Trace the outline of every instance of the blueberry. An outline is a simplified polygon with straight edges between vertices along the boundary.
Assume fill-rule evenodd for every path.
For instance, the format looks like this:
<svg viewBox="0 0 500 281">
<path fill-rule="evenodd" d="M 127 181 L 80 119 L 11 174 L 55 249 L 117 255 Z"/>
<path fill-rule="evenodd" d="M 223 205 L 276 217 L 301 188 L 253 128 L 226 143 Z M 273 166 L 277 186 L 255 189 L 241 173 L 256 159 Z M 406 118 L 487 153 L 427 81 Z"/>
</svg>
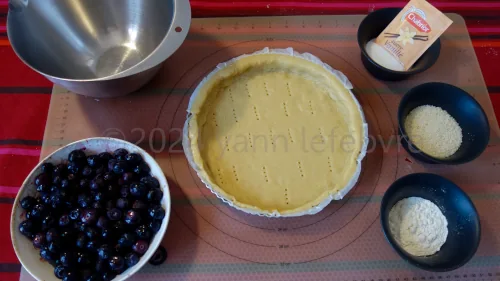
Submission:
<svg viewBox="0 0 500 281">
<path fill-rule="evenodd" d="M 108 218 L 113 221 L 120 220 L 122 216 L 122 212 L 118 209 L 116 208 L 110 209 L 107 213 Z"/>
<path fill-rule="evenodd" d="M 79 233 L 76 240 L 76 245 L 77 247 L 82 249 L 86 246 L 87 240 L 87 238 L 85 234 L 83 233 Z"/>
<path fill-rule="evenodd" d="M 105 165 L 101 165 L 95 169 L 95 174 L 97 175 L 105 173 L 107 171 L 107 167 Z"/>
<path fill-rule="evenodd" d="M 134 173 L 128 172 L 127 172 L 123 174 L 122 178 L 124 182 L 124 183 L 128 183 L 134 180 Z"/>
<path fill-rule="evenodd" d="M 145 254 L 148 249 L 149 245 L 149 244 L 147 241 L 143 240 L 139 240 L 134 244 L 132 248 L 137 254 L 141 255 Z"/>
<path fill-rule="evenodd" d="M 99 259 L 98 259 L 95 266 L 96 272 L 101 273 L 106 272 L 107 270 L 107 262 L 105 260 Z"/>
<path fill-rule="evenodd" d="M 103 201 L 106 197 L 104 193 L 102 192 L 97 192 L 93 193 L 93 200 L 96 201 Z"/>
<path fill-rule="evenodd" d="M 127 199 L 123 198 L 118 198 L 120 199 L 117 199 L 116 203 L 116 207 L 122 209 L 127 209 L 129 206 L 129 201 Z"/>
<path fill-rule="evenodd" d="M 44 217 L 42 221 L 42 230 L 45 231 L 52 227 L 56 226 L 57 222 L 55 218 L 51 215 L 48 215 Z"/>
<path fill-rule="evenodd" d="M 167 254 L 166 249 L 162 246 L 160 245 L 153 255 L 149 261 L 150 264 L 155 265 L 159 265 L 163 263 L 167 258 Z"/>
<path fill-rule="evenodd" d="M 41 171 L 42 173 L 51 174 L 53 172 L 54 166 L 52 163 L 43 163 L 41 166 Z"/>
<path fill-rule="evenodd" d="M 124 269 L 125 265 L 125 261 L 123 257 L 119 256 L 112 256 L 109 260 L 109 268 L 114 271 L 119 272 L 120 272 Z"/>
<path fill-rule="evenodd" d="M 64 278 L 65 268 L 65 267 L 61 265 L 57 265 L 59 266 L 56 266 L 54 270 L 54 274 L 58 279 L 62 279 Z"/>
<path fill-rule="evenodd" d="M 115 202 L 114 204 L 113 200 L 108 200 L 107 202 L 106 200 L 105 206 L 106 210 L 110 210 L 114 208 L 115 208 Z"/>
<path fill-rule="evenodd" d="M 102 216 L 100 216 L 96 224 L 97 227 L 102 228 L 106 228 L 108 225 L 108 219 L 106 217 Z"/>
<path fill-rule="evenodd" d="M 144 198 L 148 191 L 146 185 L 140 182 L 135 182 L 130 185 L 130 194 L 138 198 Z"/>
<path fill-rule="evenodd" d="M 77 273 L 72 271 L 66 270 L 63 275 L 63 281 L 78 281 L 79 279 Z"/>
<path fill-rule="evenodd" d="M 97 211 L 94 209 L 87 209 L 82 212 L 81 221 L 83 223 L 89 225 L 89 224 L 93 224 L 97 219 Z"/>
<path fill-rule="evenodd" d="M 68 157 L 68 161 L 71 162 L 77 162 L 81 163 L 86 162 L 86 156 L 83 150 L 73 150 L 73 151 L 69 153 Z"/>
<path fill-rule="evenodd" d="M 55 255 L 47 249 L 42 249 L 40 252 L 40 257 L 45 260 L 49 262 L 55 260 Z"/>
<path fill-rule="evenodd" d="M 55 192 L 51 194 L 50 199 L 51 205 L 53 209 L 57 209 L 63 206 L 65 202 L 64 199 L 64 198 L 60 193 L 56 192 Z"/>
<path fill-rule="evenodd" d="M 23 209 L 29 211 L 36 205 L 36 199 L 34 197 L 30 196 L 26 196 L 21 200 L 20 204 Z"/>
<path fill-rule="evenodd" d="M 128 151 L 125 149 L 122 148 L 115 150 L 114 153 L 115 158 L 119 160 L 125 160 L 126 156 L 128 155 Z"/>
<path fill-rule="evenodd" d="M 161 226 L 161 221 L 153 220 L 155 221 L 151 221 L 148 226 L 149 226 L 149 227 L 153 233 L 157 233 L 160 230 Z"/>
<path fill-rule="evenodd" d="M 129 187 L 127 186 L 122 186 L 121 191 L 120 189 L 120 194 L 122 198 L 127 198 L 129 195 Z"/>
<path fill-rule="evenodd" d="M 42 204 L 46 205 L 50 205 L 51 204 L 50 195 L 49 193 L 45 192 L 41 192 L 41 194 L 40 198 L 42 202 Z"/>
<path fill-rule="evenodd" d="M 76 254 L 77 259 L 77 263 L 84 266 L 90 264 L 90 258 L 87 253 L 82 252 L 80 252 Z"/>
<path fill-rule="evenodd" d="M 158 180 L 154 177 L 150 176 L 146 176 L 146 177 L 141 178 L 140 182 L 144 183 L 148 188 L 160 188 L 160 185 Z"/>
<path fill-rule="evenodd" d="M 148 212 L 150 217 L 156 220 L 162 220 L 165 216 L 165 211 L 161 206 L 157 205 L 158 206 L 154 206 L 150 208 L 149 208 Z"/>
<path fill-rule="evenodd" d="M 113 231 L 117 233 L 123 232 L 125 228 L 125 226 L 124 222 L 120 220 L 121 221 L 117 221 L 113 224 L 112 228 L 112 232 Z"/>
<path fill-rule="evenodd" d="M 98 257 L 102 260 L 106 260 L 110 258 L 112 254 L 113 253 L 111 248 L 106 244 L 102 245 L 97 249 L 97 251 Z"/>
<path fill-rule="evenodd" d="M 81 210 L 78 208 L 71 210 L 69 214 L 70 219 L 73 220 L 78 220 L 80 218 Z"/>
<path fill-rule="evenodd" d="M 41 192 L 49 192 L 51 188 L 52 187 L 46 184 L 41 184 L 36 186 L 36 191 Z"/>
<path fill-rule="evenodd" d="M 103 228 L 101 231 L 101 238 L 104 240 L 108 240 L 113 238 L 114 236 L 113 232 L 108 228 Z"/>
<path fill-rule="evenodd" d="M 136 253 L 131 252 L 125 256 L 125 260 L 128 267 L 131 267 L 135 265 L 139 262 L 140 258 Z"/>
<path fill-rule="evenodd" d="M 113 171 L 113 169 L 114 167 L 117 162 L 117 160 L 113 159 L 112 159 L 108 161 L 108 167 L 107 165 L 108 171 Z"/>
<path fill-rule="evenodd" d="M 34 223 L 30 220 L 26 220 L 22 222 L 21 222 L 19 226 L 19 231 L 25 236 L 29 238 L 31 238 L 34 233 L 33 232 L 35 231 L 35 227 Z"/>
<path fill-rule="evenodd" d="M 113 172 L 116 174 L 121 175 L 126 172 L 127 168 L 128 167 L 127 162 L 119 160 L 119 161 L 115 162 L 117 163 L 113 166 Z"/>
<path fill-rule="evenodd" d="M 75 233 L 72 229 L 68 228 L 67 228 L 60 230 L 60 238 L 64 241 L 68 242 L 73 240 L 74 238 Z"/>
<path fill-rule="evenodd" d="M 90 207 L 91 201 L 90 197 L 86 194 L 81 194 L 79 195 L 78 196 L 78 203 L 81 208 L 85 208 Z"/>
<path fill-rule="evenodd" d="M 58 224 L 63 227 L 69 225 L 70 221 L 69 215 L 65 214 L 64 214 L 60 216 Z"/>
<path fill-rule="evenodd" d="M 62 177 L 60 176 L 55 176 L 54 178 L 53 176 L 52 183 L 52 184 L 56 186 L 60 186 L 62 181 Z"/>
<path fill-rule="evenodd" d="M 130 225 L 134 225 L 140 223 L 141 219 L 141 217 L 138 211 L 132 210 L 130 210 L 125 213 L 125 220 L 124 218 L 125 223 L 129 224 Z"/>
<path fill-rule="evenodd" d="M 82 179 L 81 179 L 79 183 L 79 187 L 84 190 L 85 189 L 87 189 L 90 185 L 90 181 L 88 179 L 84 178 Z"/>
<path fill-rule="evenodd" d="M 52 175 L 55 176 L 53 177 L 59 176 L 63 177 L 62 176 L 66 175 L 67 172 L 66 165 L 62 164 L 59 164 L 54 167 Z"/>
<path fill-rule="evenodd" d="M 158 188 L 153 188 L 149 190 L 146 197 L 149 202 L 155 203 L 159 203 L 163 197 L 163 192 Z"/>
<path fill-rule="evenodd" d="M 68 172 L 75 175 L 79 173 L 79 172 L 83 170 L 83 169 L 80 163 L 74 162 L 70 162 L 67 167 Z M 73 176 L 73 180 L 75 177 L 76 176 Z M 69 180 L 71 180 L 70 178 Z M 68 176 L 69 178 L 69 175 Z"/>
<path fill-rule="evenodd" d="M 136 166 L 134 166 L 133 171 L 135 174 L 140 175 L 146 174 L 150 172 L 150 167 L 144 162 Z"/>
<path fill-rule="evenodd" d="M 55 185 L 52 185 L 50 188 L 50 192 L 55 192 L 59 190 L 59 187 Z"/>
<path fill-rule="evenodd" d="M 126 154 L 125 159 L 128 163 L 137 165 L 138 164 L 142 162 L 142 156 L 136 153 L 131 153 L 127 155 Z"/>
<path fill-rule="evenodd" d="M 151 232 L 148 226 L 144 225 L 140 225 L 135 231 L 135 232 L 139 238 L 139 239 L 148 240 L 151 238 Z"/>
<path fill-rule="evenodd" d="M 62 179 L 61 182 L 61 188 L 64 189 L 68 189 L 70 186 L 70 181 L 67 179 Z"/>
<path fill-rule="evenodd" d="M 59 242 L 57 241 L 53 241 L 48 244 L 47 249 L 51 252 L 55 254 L 59 253 L 61 249 L 61 246 Z"/>
<path fill-rule="evenodd" d="M 96 228 L 92 227 L 90 227 L 90 226 L 86 228 L 85 231 L 86 236 L 91 240 L 96 239 L 98 235 L 98 230 Z"/>
<path fill-rule="evenodd" d="M 118 186 L 114 184 L 109 184 L 106 188 L 107 195 L 111 197 L 119 196 L 120 189 L 119 186 Z"/>
<path fill-rule="evenodd" d="M 88 242 L 87 242 L 86 246 L 86 250 L 91 253 L 96 252 L 99 245 L 99 244 L 96 240 L 92 240 Z"/>
<path fill-rule="evenodd" d="M 43 185 L 49 185 L 51 183 L 51 179 L 49 175 L 45 173 L 41 173 L 35 178 L 35 182 L 34 182 L 36 186 Z"/>
<path fill-rule="evenodd" d="M 98 156 L 101 162 L 107 162 L 112 159 L 113 159 L 113 155 L 111 153 L 107 152 L 103 152 L 98 155 Z"/>
<path fill-rule="evenodd" d="M 118 244 L 115 245 L 114 248 L 113 247 L 115 253 L 119 255 L 124 255 L 130 251 L 130 247 L 125 247 L 118 243 Z"/>
<path fill-rule="evenodd" d="M 103 209 L 104 207 L 103 203 L 98 201 L 96 201 L 92 203 L 91 207 L 98 210 Z"/>
<path fill-rule="evenodd" d="M 102 281 L 109 281 L 113 280 L 116 276 L 116 274 L 111 272 L 104 272 L 102 275 Z"/>
<path fill-rule="evenodd" d="M 45 206 L 41 204 L 36 204 L 33 208 L 31 212 L 32 217 L 36 219 L 40 218 L 45 215 L 45 214 L 47 210 Z"/>
<path fill-rule="evenodd" d="M 44 246 L 46 241 L 45 236 L 43 233 L 39 233 L 35 235 L 32 242 L 34 247 L 39 249 L 43 247 Z"/>
<path fill-rule="evenodd" d="M 118 244 L 126 248 L 132 247 L 133 245 L 136 241 L 136 235 L 132 233 L 124 233 L 118 240 Z"/>
<path fill-rule="evenodd" d="M 80 221 L 76 221 L 75 223 L 74 221 L 73 228 L 78 232 L 85 232 L 87 226 L 85 225 L 87 224 L 85 224 Z"/>
<path fill-rule="evenodd" d="M 96 273 L 94 273 L 83 279 L 83 281 L 100 281 L 102 280 L 100 275 L 99 275 Z"/>
<path fill-rule="evenodd" d="M 90 186 L 91 190 L 96 190 L 94 191 L 101 189 L 104 185 L 104 180 L 102 175 L 100 174 L 99 174 L 91 181 Z"/>
<path fill-rule="evenodd" d="M 136 210 L 143 210 L 147 209 L 148 205 L 144 202 L 140 200 L 135 200 L 132 206 L 133 209 Z"/>
<path fill-rule="evenodd" d="M 60 256 L 60 261 L 63 266 L 68 267 L 73 267 L 76 263 L 76 258 L 73 252 L 69 251 L 64 251 L 66 252 L 62 252 Z"/>
<path fill-rule="evenodd" d="M 32 217 L 31 212 L 26 212 L 25 217 L 25 219 L 30 219 Z"/>
<path fill-rule="evenodd" d="M 91 156 L 87 157 L 87 163 L 91 168 L 95 168 L 95 167 L 99 166 L 99 165 L 102 161 L 99 157 L 98 155 L 89 155 Z"/>
<path fill-rule="evenodd" d="M 110 172 L 105 172 L 107 173 L 104 173 L 103 177 L 104 181 L 109 182 L 113 182 L 111 181 L 115 180 L 115 176 L 114 174 Z"/>
<path fill-rule="evenodd" d="M 54 228 L 50 228 L 46 233 L 46 241 L 50 243 L 50 242 L 59 241 L 59 236 L 60 238 L 59 232 Z"/>
</svg>

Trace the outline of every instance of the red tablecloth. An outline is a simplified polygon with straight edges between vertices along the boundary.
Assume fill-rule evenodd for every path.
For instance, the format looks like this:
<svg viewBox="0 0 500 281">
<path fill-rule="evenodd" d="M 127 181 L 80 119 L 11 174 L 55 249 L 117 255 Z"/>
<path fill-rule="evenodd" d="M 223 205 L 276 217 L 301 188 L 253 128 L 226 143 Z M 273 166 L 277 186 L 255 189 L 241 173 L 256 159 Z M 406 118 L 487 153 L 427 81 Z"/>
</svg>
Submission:
<svg viewBox="0 0 500 281">
<path fill-rule="evenodd" d="M 1 120 L 0 133 L 0 247 L 0 281 L 9 280 L 19 280 L 20 265 L 11 246 L 9 228 L 10 214 L 13 200 L 25 177 L 38 162 L 49 104 L 52 85 L 49 81 L 28 68 L 18 59 L 11 48 L 7 37 L 5 21 L 7 16 L 8 0 L 0 0 L 0 116 Z M 500 118 L 500 80 L 498 76 L 500 69 L 500 1 L 450 1 L 443 0 L 431 2 L 444 12 L 456 12 L 465 17 L 478 59 L 498 118 Z M 403 6 L 407 1 L 397 1 L 373 2 L 365 0 L 347 1 L 322 1 L 308 0 L 297 2 L 291 2 L 276 0 L 272 2 L 260 1 L 229 0 L 217 1 L 200 0 L 202 1 L 191 1 L 194 17 L 212 16 L 281 15 L 314 14 L 364 14 L 375 9 L 391 6 Z"/>
</svg>

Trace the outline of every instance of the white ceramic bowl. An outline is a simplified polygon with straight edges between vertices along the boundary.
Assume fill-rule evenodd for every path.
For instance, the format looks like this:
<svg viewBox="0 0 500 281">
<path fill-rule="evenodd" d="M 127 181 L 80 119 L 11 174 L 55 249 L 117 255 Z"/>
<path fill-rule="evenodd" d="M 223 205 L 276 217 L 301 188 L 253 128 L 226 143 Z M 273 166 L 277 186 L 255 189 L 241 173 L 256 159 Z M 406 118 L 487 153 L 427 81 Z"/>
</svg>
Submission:
<svg viewBox="0 0 500 281">
<path fill-rule="evenodd" d="M 112 152 L 120 147 L 132 152 L 140 154 L 151 169 L 151 174 L 158 179 L 161 188 L 164 194 L 161 203 L 166 213 L 159 231 L 158 231 L 150 244 L 148 251 L 144 254 L 138 263 L 113 279 L 113 281 L 121 281 L 126 279 L 136 272 L 147 263 L 159 246 L 166 231 L 170 215 L 171 200 L 167 181 L 161 169 L 154 159 L 147 152 L 135 145 L 122 140 L 110 138 L 89 138 L 72 143 L 54 152 L 43 160 L 33 169 L 24 182 L 17 194 L 11 216 L 11 223 L 10 228 L 12 241 L 15 252 L 23 267 L 36 279 L 41 281 L 54 280 L 59 280 L 54 276 L 54 267 L 47 262 L 41 260 L 38 249 L 34 248 L 31 241 L 20 233 L 18 229 L 19 224 L 24 220 L 24 211 L 20 205 L 20 200 L 28 195 L 34 196 L 36 193 L 34 182 L 35 177 L 40 173 L 41 164 L 48 162 L 56 164 L 66 161 L 69 153 L 74 150 L 85 148 L 86 155 L 104 152 Z"/>
</svg>

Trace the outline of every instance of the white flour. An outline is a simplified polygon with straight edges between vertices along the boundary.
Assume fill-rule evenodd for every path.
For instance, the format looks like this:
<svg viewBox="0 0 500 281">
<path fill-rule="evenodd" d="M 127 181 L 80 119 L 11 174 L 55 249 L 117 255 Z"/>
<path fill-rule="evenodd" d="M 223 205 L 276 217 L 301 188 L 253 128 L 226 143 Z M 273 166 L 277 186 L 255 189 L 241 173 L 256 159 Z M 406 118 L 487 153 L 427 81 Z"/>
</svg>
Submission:
<svg viewBox="0 0 500 281">
<path fill-rule="evenodd" d="M 433 203 L 428 200 L 418 197 L 410 197 L 401 200 L 394 205 L 389 214 L 389 224 L 390 230 L 399 245 L 408 253 L 415 256 L 427 256 L 436 253 L 446 241 L 448 233 L 448 222 L 438 207 Z"/>
</svg>

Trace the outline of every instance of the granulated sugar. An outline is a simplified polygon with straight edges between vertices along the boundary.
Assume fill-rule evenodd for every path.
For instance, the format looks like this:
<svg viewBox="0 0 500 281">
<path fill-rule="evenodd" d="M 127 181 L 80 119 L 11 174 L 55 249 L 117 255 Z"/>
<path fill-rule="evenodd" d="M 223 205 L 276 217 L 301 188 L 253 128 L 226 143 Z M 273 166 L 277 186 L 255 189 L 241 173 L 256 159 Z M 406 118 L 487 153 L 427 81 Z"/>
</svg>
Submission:
<svg viewBox="0 0 500 281">
<path fill-rule="evenodd" d="M 414 108 L 405 119 L 404 126 L 409 138 L 414 145 L 422 151 L 433 157 L 442 159 L 452 155 L 459 149 L 462 142 L 462 129 L 453 117 L 444 110 L 439 107 L 429 105 L 425 105 Z"/>
</svg>

